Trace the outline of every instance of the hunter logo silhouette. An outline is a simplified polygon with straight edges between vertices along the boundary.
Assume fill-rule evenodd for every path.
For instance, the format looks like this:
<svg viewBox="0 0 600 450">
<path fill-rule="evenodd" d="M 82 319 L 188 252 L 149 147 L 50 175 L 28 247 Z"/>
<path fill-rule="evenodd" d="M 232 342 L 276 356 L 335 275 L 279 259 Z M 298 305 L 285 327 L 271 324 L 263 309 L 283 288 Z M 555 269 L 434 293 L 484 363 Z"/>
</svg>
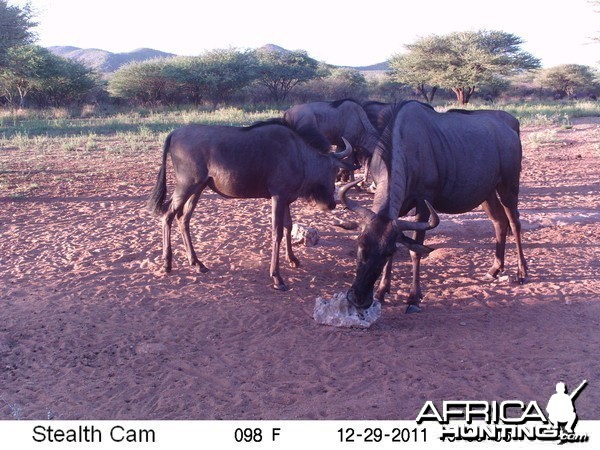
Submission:
<svg viewBox="0 0 600 450">
<path fill-rule="evenodd" d="M 568 394 L 566 385 L 562 382 L 557 383 L 556 388 L 556 393 L 552 395 L 546 408 L 548 414 L 548 418 L 555 428 L 559 428 L 563 424 L 565 433 L 574 434 L 574 427 L 578 419 L 575 408 L 574 401 L 587 384 L 587 380 L 585 380 L 570 394 Z"/>
</svg>

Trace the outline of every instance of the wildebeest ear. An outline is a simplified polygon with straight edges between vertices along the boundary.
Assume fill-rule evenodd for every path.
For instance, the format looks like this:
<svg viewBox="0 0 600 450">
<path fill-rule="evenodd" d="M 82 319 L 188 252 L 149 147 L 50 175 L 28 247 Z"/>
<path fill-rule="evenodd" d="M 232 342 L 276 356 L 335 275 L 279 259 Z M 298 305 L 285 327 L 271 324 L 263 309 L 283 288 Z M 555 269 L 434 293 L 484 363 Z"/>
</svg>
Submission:
<svg viewBox="0 0 600 450">
<path fill-rule="evenodd" d="M 431 252 L 436 249 L 421 244 L 414 240 L 406 236 L 402 233 L 399 233 L 397 237 L 397 246 L 402 245 L 406 247 L 410 250 L 420 254 L 427 254 Z"/>
</svg>

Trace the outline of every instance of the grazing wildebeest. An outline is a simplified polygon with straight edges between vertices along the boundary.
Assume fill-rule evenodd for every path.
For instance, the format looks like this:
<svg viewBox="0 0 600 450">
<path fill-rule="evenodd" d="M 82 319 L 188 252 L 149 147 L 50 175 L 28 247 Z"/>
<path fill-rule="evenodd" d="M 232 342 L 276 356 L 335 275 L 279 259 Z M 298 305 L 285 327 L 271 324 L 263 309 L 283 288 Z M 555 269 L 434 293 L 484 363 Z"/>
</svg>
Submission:
<svg viewBox="0 0 600 450">
<path fill-rule="evenodd" d="M 510 227 L 515 236 L 518 254 L 518 281 L 523 283 L 527 274 L 527 268 L 521 245 L 521 227 L 517 208 L 522 154 L 521 142 L 513 120 L 507 120 L 506 113 L 475 112 L 471 113 L 455 112 L 438 113 L 428 105 L 415 101 L 408 101 L 394 107 L 391 117 L 371 161 L 371 172 L 378 185 L 372 208 L 360 207 L 346 199 L 347 186 L 340 190 L 341 203 L 364 216 L 366 222 L 358 241 L 358 265 L 355 279 L 348 293 L 349 301 L 359 307 L 368 307 L 372 301 L 372 291 L 377 277 L 386 269 L 374 297 L 382 300 L 390 288 L 391 264 L 395 242 L 400 234 L 392 225 L 395 219 L 415 207 L 418 221 L 426 221 L 431 214 L 425 201 L 430 202 L 437 211 L 450 214 L 464 213 L 481 205 L 493 223 L 496 237 L 495 260 L 487 276 L 495 278 L 504 268 L 504 257 L 507 232 Z M 422 296 L 419 277 L 420 254 L 427 250 L 423 245 L 426 226 L 415 233 L 415 243 L 408 243 L 413 264 L 413 279 L 406 312 L 419 311 L 418 305 Z"/>
<path fill-rule="evenodd" d="M 379 133 L 382 133 L 385 128 L 389 119 L 389 115 L 394 105 L 390 103 L 385 103 L 377 101 L 368 101 L 361 104 L 368 118 L 371 123 Z"/>
<path fill-rule="evenodd" d="M 202 192 L 207 186 L 215 192 L 226 198 L 272 198 L 272 253 L 270 272 L 276 289 L 283 290 L 287 289 L 279 273 L 279 247 L 285 230 L 287 258 L 293 266 L 298 266 L 299 262 L 292 252 L 290 234 L 292 226 L 290 204 L 298 198 L 310 200 L 324 208 L 333 209 L 336 204 L 334 198 L 336 173 L 339 167 L 352 168 L 350 164 L 341 160 L 351 155 L 352 150 L 349 144 L 340 153 L 328 153 L 330 146 L 317 131 L 308 126 L 294 130 L 279 118 L 246 127 L 188 125 L 173 131 L 166 139 L 163 150 L 162 163 L 155 186 L 148 203 L 149 209 L 162 217 L 164 267 L 167 272 L 171 271 L 172 259 L 170 232 L 173 219 L 177 217 L 189 263 L 203 273 L 208 270 L 197 257 L 192 244 L 189 225 L 192 213 Z M 171 199 L 165 202 L 166 190 L 166 160 L 169 152 L 175 172 L 176 185 Z"/>
<path fill-rule="evenodd" d="M 296 105 L 284 112 L 284 120 L 295 128 L 308 125 L 315 126 L 332 145 L 342 145 L 342 136 L 349 141 L 354 150 L 356 162 L 364 166 L 365 179 L 368 169 L 368 162 L 378 142 L 378 134 L 369 120 L 361 105 L 352 99 L 343 99 L 331 102 L 315 102 Z"/>
</svg>

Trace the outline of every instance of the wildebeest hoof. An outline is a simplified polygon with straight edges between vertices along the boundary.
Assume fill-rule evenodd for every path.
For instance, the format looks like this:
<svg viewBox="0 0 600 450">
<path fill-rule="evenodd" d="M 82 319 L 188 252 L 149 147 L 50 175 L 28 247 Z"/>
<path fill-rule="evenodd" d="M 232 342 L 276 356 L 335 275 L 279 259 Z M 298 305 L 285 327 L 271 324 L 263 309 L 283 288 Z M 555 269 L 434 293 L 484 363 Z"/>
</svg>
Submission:
<svg viewBox="0 0 600 450">
<path fill-rule="evenodd" d="M 359 223 L 355 221 L 348 221 L 344 222 L 334 223 L 333 226 L 339 227 L 346 230 L 355 230 L 359 228 Z"/>
<path fill-rule="evenodd" d="M 300 267 L 301 265 L 300 261 L 296 258 L 292 258 L 294 259 L 290 259 L 289 262 L 291 266 L 291 267 L 296 268 Z"/>
<path fill-rule="evenodd" d="M 196 267 L 197 271 L 201 273 L 205 273 L 209 272 L 209 269 L 201 263 L 197 263 L 193 265 L 197 266 Z"/>
<path fill-rule="evenodd" d="M 286 291 L 288 290 L 284 283 L 275 283 L 273 286 L 274 289 L 280 291 Z"/>
<path fill-rule="evenodd" d="M 486 274 L 483 278 L 484 281 L 488 281 L 491 282 L 496 280 L 497 279 L 496 276 L 495 276 L 490 273 L 486 273 Z"/>
<path fill-rule="evenodd" d="M 385 301 L 385 296 L 387 293 L 388 295 L 390 291 L 386 289 L 380 291 L 378 290 L 377 290 L 374 296 L 375 299 L 381 303 L 384 303 Z"/>
<path fill-rule="evenodd" d="M 418 313 L 422 311 L 422 308 L 417 305 L 413 304 L 409 304 L 405 312 L 405 314 L 407 314 Z"/>
</svg>

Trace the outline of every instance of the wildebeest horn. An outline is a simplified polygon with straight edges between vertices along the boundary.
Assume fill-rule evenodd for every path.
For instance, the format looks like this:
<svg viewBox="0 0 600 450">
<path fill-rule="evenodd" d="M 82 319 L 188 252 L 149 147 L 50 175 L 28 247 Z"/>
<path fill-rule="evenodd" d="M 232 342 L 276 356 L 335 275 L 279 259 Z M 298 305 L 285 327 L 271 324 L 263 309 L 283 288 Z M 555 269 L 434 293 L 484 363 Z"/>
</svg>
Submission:
<svg viewBox="0 0 600 450">
<path fill-rule="evenodd" d="M 358 214 L 365 219 L 370 220 L 375 214 L 374 212 L 364 206 L 360 205 L 356 202 L 346 198 L 346 194 L 349 189 L 355 186 L 363 180 L 359 178 L 356 180 L 345 185 L 341 187 L 338 193 L 341 202 L 345 207 L 354 212 Z"/>
<path fill-rule="evenodd" d="M 333 153 L 333 157 L 334 156 L 339 159 L 343 159 L 349 156 L 352 152 L 352 147 L 350 143 L 343 137 L 342 136 L 342 140 L 343 140 L 345 145 L 345 149 L 342 151 Z"/>
<path fill-rule="evenodd" d="M 396 230 L 400 232 L 405 230 L 424 231 L 432 229 L 438 226 L 439 222 L 439 217 L 438 215 L 430 203 L 426 199 L 425 202 L 430 212 L 430 217 L 428 223 L 422 222 L 414 222 L 397 219 L 394 222 L 394 226 Z"/>
</svg>

